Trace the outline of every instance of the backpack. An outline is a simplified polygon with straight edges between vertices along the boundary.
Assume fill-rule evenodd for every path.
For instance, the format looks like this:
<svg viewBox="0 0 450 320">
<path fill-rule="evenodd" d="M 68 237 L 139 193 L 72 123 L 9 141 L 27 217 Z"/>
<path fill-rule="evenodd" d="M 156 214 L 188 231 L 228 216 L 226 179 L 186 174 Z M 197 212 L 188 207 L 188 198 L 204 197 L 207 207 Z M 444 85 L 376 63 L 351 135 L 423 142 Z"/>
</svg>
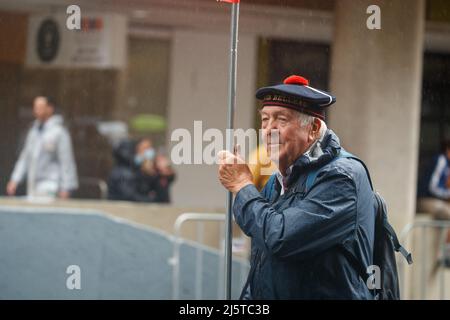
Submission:
<svg viewBox="0 0 450 320">
<path fill-rule="evenodd" d="M 373 295 L 376 300 L 400 300 L 400 290 L 395 252 L 400 252 L 410 265 L 412 262 L 412 255 L 401 245 L 393 228 L 388 221 L 386 205 L 384 200 L 378 192 L 374 191 L 369 172 L 363 161 L 342 149 L 339 155 L 331 161 L 334 161 L 340 158 L 348 158 L 356 160 L 362 164 L 366 172 L 375 200 L 376 210 L 374 240 L 373 257 L 373 265 L 379 267 L 381 279 L 379 288 L 373 289 Z M 343 250 L 347 257 L 354 266 L 363 280 L 367 283 L 369 276 L 362 263 L 346 250 Z M 275 184 L 276 176 L 272 175 L 263 191 L 263 196 L 267 199 L 271 199 Z M 306 192 L 311 188 L 318 174 L 320 167 L 309 173 L 306 180 Z"/>
</svg>

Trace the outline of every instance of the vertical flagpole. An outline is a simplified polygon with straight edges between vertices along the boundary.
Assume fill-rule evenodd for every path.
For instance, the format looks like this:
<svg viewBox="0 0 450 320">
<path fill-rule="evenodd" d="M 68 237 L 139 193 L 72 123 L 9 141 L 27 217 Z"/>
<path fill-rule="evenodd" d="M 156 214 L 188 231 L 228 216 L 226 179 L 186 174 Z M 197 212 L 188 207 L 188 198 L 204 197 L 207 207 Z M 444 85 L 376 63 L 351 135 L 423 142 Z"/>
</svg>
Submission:
<svg viewBox="0 0 450 320">
<path fill-rule="evenodd" d="M 238 36 L 239 4 L 240 0 L 224 0 L 232 3 L 231 13 L 232 11 L 231 26 L 231 42 L 229 78 L 229 100 L 227 132 L 227 150 L 233 153 L 233 144 L 234 114 L 236 102 L 236 89 L 237 67 L 237 54 Z M 227 213 L 226 217 L 225 254 L 225 296 L 227 300 L 231 300 L 232 260 L 232 212 L 233 196 L 231 192 L 228 192 L 226 209 Z"/>
</svg>

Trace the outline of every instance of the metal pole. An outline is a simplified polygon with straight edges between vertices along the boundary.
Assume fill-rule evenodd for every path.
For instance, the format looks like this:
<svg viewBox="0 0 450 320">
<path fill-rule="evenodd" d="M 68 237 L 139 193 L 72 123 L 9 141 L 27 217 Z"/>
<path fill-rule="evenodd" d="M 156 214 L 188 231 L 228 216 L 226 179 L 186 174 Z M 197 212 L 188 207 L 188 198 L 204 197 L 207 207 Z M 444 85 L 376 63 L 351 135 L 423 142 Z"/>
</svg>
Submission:
<svg viewBox="0 0 450 320">
<path fill-rule="evenodd" d="M 218 267 L 217 288 L 217 299 L 220 300 L 224 299 L 224 292 L 225 294 L 224 285 L 224 270 L 225 252 L 224 248 L 225 242 L 225 236 L 224 238 L 225 232 L 225 224 L 221 222 L 220 227 L 220 237 L 219 235 L 220 243 L 219 256 L 218 263 Z M 224 217 L 224 223 L 225 221 L 225 217 Z"/>
<path fill-rule="evenodd" d="M 425 300 L 426 297 L 427 277 L 427 230 L 426 226 L 423 226 L 422 231 L 422 242 L 421 253 L 423 257 L 421 265 L 421 277 L 420 275 L 421 283 L 421 287 L 420 294 L 421 300 Z"/>
<path fill-rule="evenodd" d="M 237 63 L 238 28 L 239 8 L 239 1 L 233 1 L 231 11 L 232 11 L 231 26 L 231 45 L 230 59 L 229 82 L 229 105 L 228 114 L 227 137 L 227 150 L 233 153 L 233 140 L 234 118 L 234 114 L 236 102 L 236 85 Z M 227 211 L 226 221 L 225 262 L 225 296 L 227 300 L 231 299 L 231 279 L 232 255 L 232 210 L 233 196 L 231 192 L 228 192 L 227 197 L 226 209 Z"/>
<path fill-rule="evenodd" d="M 444 300 L 445 298 L 445 273 L 446 249 L 446 243 L 447 233 L 448 229 L 446 227 L 442 227 L 441 229 L 440 227 L 440 240 L 439 238 L 440 246 L 439 244 L 440 250 L 440 254 L 442 257 L 442 264 L 439 271 L 440 273 L 440 300 Z M 439 258 L 439 253 L 438 256 Z"/>
<path fill-rule="evenodd" d="M 196 275 L 195 280 L 196 278 L 195 293 L 195 298 L 196 300 L 200 300 L 202 296 L 203 276 L 203 253 L 204 249 L 199 246 L 197 249 L 196 262 Z M 204 234 L 204 226 L 203 222 L 198 221 L 200 222 L 197 222 L 197 241 L 199 244 L 203 244 Z"/>
</svg>

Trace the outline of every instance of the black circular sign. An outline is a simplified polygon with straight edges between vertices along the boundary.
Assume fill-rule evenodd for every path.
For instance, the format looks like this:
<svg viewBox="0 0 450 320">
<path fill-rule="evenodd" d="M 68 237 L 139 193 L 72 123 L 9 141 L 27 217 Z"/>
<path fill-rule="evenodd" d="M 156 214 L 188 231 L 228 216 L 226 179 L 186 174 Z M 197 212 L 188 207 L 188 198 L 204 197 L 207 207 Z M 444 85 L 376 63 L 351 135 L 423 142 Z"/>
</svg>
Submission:
<svg viewBox="0 0 450 320">
<path fill-rule="evenodd" d="M 41 61 L 46 62 L 50 62 L 56 57 L 59 48 L 60 38 L 57 24 L 54 20 L 50 19 L 45 19 L 41 24 L 38 31 L 37 36 L 37 52 L 39 57 Z"/>
</svg>

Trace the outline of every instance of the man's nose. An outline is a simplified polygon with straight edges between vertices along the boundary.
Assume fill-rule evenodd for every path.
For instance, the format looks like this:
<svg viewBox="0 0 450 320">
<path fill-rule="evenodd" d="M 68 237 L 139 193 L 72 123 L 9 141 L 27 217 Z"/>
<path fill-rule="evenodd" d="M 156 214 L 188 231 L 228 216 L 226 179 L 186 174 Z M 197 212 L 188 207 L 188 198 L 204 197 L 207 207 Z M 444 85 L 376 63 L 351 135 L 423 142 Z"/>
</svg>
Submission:
<svg viewBox="0 0 450 320">
<path fill-rule="evenodd" d="M 278 124 L 276 120 L 274 119 L 269 119 L 268 123 L 267 124 L 266 129 L 269 131 L 278 129 Z"/>
<path fill-rule="evenodd" d="M 278 129 L 271 129 L 268 133 L 268 140 L 270 143 L 271 144 L 275 145 L 280 143 L 280 133 Z"/>
<path fill-rule="evenodd" d="M 279 133 L 280 135 L 278 128 L 275 126 L 267 126 L 263 132 L 267 142 L 274 144 L 280 143 L 279 142 Z"/>
</svg>

